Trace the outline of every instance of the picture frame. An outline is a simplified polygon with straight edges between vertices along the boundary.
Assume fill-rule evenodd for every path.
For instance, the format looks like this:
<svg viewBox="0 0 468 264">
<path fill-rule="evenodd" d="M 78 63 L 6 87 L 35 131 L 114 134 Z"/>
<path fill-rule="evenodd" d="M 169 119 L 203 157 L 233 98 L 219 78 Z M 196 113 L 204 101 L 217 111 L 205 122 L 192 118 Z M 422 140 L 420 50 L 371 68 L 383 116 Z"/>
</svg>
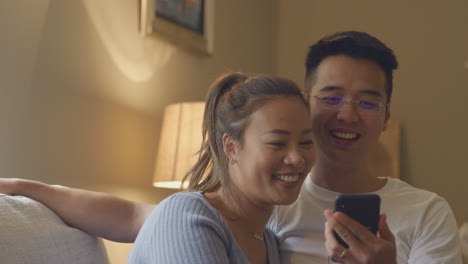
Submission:
<svg viewBox="0 0 468 264">
<path fill-rule="evenodd" d="M 140 30 L 143 35 L 147 37 L 155 37 L 181 47 L 187 49 L 207 55 L 212 54 L 213 50 L 214 5 L 214 0 L 140 0 Z"/>
</svg>

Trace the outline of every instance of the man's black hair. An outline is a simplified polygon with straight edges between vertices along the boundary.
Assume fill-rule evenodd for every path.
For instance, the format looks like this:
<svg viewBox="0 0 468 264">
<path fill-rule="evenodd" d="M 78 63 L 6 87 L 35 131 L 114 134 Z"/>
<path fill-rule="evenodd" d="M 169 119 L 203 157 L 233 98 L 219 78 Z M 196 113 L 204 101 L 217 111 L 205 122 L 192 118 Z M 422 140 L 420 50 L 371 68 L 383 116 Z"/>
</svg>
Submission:
<svg viewBox="0 0 468 264">
<path fill-rule="evenodd" d="M 345 31 L 326 36 L 310 47 L 306 60 L 306 75 L 305 88 L 307 92 L 310 92 L 314 81 L 316 71 L 321 62 L 326 58 L 330 56 L 345 55 L 355 59 L 364 59 L 373 61 L 381 67 L 385 74 L 386 80 L 386 84 L 387 102 L 389 102 L 392 94 L 393 82 L 393 70 L 397 69 L 398 63 L 392 50 L 389 48 L 382 42 L 376 38 L 364 32 L 352 31 Z"/>
</svg>

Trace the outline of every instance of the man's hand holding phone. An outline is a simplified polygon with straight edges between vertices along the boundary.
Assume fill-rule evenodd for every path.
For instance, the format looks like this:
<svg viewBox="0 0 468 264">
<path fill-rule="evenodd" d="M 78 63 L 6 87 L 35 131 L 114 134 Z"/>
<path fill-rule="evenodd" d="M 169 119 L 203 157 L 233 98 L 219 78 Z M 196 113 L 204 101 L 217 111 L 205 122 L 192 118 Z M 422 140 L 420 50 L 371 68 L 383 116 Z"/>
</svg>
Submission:
<svg viewBox="0 0 468 264">
<path fill-rule="evenodd" d="M 381 214 L 377 222 L 378 231 L 378 235 L 373 233 L 367 222 L 367 227 L 344 213 L 335 209 L 336 213 L 329 210 L 325 210 L 324 214 L 327 220 L 325 230 L 325 245 L 329 255 L 334 262 L 341 263 L 365 263 L 396 264 L 396 250 L 395 239 L 386 222 L 386 214 Z M 337 236 L 342 239 L 343 244 L 338 241 Z"/>
</svg>

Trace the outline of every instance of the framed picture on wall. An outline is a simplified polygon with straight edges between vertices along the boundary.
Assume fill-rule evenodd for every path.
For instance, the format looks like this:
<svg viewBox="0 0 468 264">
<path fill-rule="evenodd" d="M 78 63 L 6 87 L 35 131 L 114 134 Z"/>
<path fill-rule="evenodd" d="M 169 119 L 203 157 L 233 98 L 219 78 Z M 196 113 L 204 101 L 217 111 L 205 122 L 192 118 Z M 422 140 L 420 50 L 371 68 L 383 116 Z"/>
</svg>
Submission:
<svg viewBox="0 0 468 264">
<path fill-rule="evenodd" d="M 143 35 L 155 37 L 159 38 L 181 47 L 205 54 L 211 54 L 213 50 L 214 3 L 215 0 L 140 0 L 141 11 L 140 22 L 140 29 Z"/>
</svg>

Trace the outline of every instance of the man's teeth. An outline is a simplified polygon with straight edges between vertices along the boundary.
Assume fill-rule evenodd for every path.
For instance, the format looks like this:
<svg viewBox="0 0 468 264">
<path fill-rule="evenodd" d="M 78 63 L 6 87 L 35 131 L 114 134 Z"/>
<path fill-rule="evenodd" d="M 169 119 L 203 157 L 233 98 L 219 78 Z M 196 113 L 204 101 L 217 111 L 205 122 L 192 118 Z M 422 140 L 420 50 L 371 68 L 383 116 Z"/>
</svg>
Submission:
<svg viewBox="0 0 468 264">
<path fill-rule="evenodd" d="M 275 179 L 276 178 L 282 181 L 287 182 L 293 183 L 297 181 L 298 181 L 299 177 L 299 175 L 295 174 L 297 175 L 275 175 Z"/>
<path fill-rule="evenodd" d="M 338 137 L 338 138 L 350 140 L 355 139 L 358 137 L 358 134 L 354 133 L 338 132 L 332 132 L 334 136 Z"/>
</svg>

